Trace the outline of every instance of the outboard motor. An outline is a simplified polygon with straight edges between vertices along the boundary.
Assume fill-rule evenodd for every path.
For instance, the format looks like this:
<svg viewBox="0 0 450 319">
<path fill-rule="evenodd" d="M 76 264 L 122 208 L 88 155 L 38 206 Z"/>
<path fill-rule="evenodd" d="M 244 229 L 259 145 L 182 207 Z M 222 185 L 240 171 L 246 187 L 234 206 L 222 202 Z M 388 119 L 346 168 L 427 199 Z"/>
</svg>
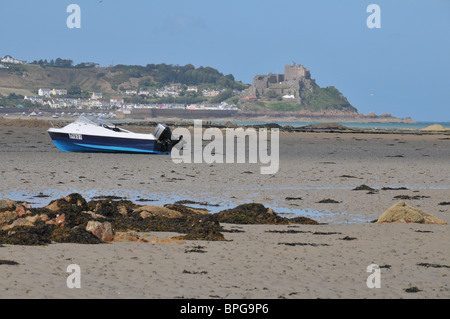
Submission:
<svg viewBox="0 0 450 319">
<path fill-rule="evenodd" d="M 167 125 L 163 124 L 158 124 L 155 129 L 153 135 L 157 138 L 159 145 L 160 143 L 160 148 L 161 152 L 164 152 L 171 151 L 172 147 L 179 143 L 182 139 L 183 136 L 181 136 L 176 140 L 172 140 L 172 132 L 170 128 Z"/>
</svg>

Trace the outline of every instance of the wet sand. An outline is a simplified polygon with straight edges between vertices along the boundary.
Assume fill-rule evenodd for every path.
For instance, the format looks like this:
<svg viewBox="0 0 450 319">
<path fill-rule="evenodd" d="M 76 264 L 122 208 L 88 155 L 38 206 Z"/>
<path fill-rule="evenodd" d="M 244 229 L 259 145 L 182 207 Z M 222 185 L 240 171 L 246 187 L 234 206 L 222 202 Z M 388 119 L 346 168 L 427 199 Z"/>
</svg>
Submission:
<svg viewBox="0 0 450 319">
<path fill-rule="evenodd" d="M 9 298 L 288 298 L 450 298 L 449 284 L 450 258 L 448 225 L 390 224 L 372 224 L 367 222 L 377 218 L 388 208 L 400 200 L 397 196 L 409 198 L 406 202 L 449 222 L 449 206 L 438 204 L 449 201 L 450 153 L 450 139 L 448 135 L 352 134 L 324 133 L 280 133 L 280 169 L 276 175 L 260 175 L 260 164 L 174 164 L 169 156 L 63 153 L 54 147 L 45 128 L 4 127 L 0 128 L 1 179 L 0 196 L 28 201 L 37 206 L 76 191 L 86 198 L 98 195 L 125 196 L 131 200 L 148 199 L 152 205 L 170 203 L 180 199 L 203 201 L 220 205 L 211 209 L 219 210 L 251 202 L 261 203 L 279 213 L 306 216 L 327 224 L 315 226 L 225 225 L 230 229 L 243 231 L 225 233 L 226 242 L 187 241 L 179 244 L 133 243 L 118 243 L 90 246 L 70 244 L 56 244 L 43 247 L 14 246 L 6 245 L 0 248 L 0 260 L 14 260 L 20 265 L 0 265 L 0 298 Z M 68 289 L 66 285 L 68 264 L 79 264 L 82 271 L 82 289 Z M 381 289 L 369 289 L 366 284 L 369 264 L 381 265 Z M 352 189 L 363 184 L 373 187 L 374 191 L 356 191 Z M 174 234 L 150 233 L 148 237 L 170 237 Z M 417 287 L 420 291 L 416 293 L 405 292 L 410 287 Z M 206 252 L 186 252 L 197 246 Z M 325 199 L 331 199 L 337 203 L 318 203 Z M 422 266 L 418 264 L 428 264 L 442 267 Z M 50 197 L 39 198 L 40 192 Z"/>
</svg>

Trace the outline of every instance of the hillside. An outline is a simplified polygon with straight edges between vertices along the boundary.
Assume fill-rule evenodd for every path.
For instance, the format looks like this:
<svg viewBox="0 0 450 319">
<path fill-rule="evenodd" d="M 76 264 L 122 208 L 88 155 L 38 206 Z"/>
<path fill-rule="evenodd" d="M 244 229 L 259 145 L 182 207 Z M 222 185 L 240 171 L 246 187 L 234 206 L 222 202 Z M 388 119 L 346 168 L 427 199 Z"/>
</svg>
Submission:
<svg viewBox="0 0 450 319">
<path fill-rule="evenodd" d="M 33 64 L 9 64 L 7 68 L 0 68 L 0 93 L 7 98 L 0 100 L 0 106 L 11 107 L 21 104 L 27 107 L 32 106 L 31 101 L 23 101 L 24 96 L 35 96 L 40 88 L 57 89 L 66 89 L 68 98 L 89 98 L 93 92 L 100 92 L 105 100 L 118 96 L 122 97 L 126 103 L 139 104 L 182 104 L 186 105 L 203 103 L 218 104 L 225 101 L 245 111 L 269 112 L 297 112 L 358 113 L 338 89 L 332 86 L 324 88 L 319 87 L 311 76 L 310 71 L 302 66 L 295 64 L 285 66 L 285 74 L 256 75 L 251 86 L 235 80 L 232 74 L 226 75 L 211 67 L 195 67 L 190 64 L 184 66 L 161 64 L 149 64 L 145 66 L 127 65 L 119 65 L 107 67 L 100 67 L 96 64 L 72 66 L 71 60 L 56 59 L 56 63 L 38 62 L 34 61 Z M 128 94 L 127 90 L 136 92 Z M 64 60 L 70 63 L 64 64 Z M 245 99 L 250 96 L 254 98 Z"/>
<path fill-rule="evenodd" d="M 196 68 L 192 65 L 180 66 L 175 66 L 163 64 L 158 65 L 152 64 L 145 66 L 131 66 L 119 65 L 112 67 L 100 67 L 78 68 L 54 67 L 28 64 L 26 65 L 10 65 L 10 69 L 0 69 L 0 92 L 4 95 L 11 93 L 26 95 L 35 95 L 39 88 L 56 88 L 67 89 L 74 85 L 79 86 L 82 91 L 89 92 L 97 91 L 109 95 L 116 95 L 126 90 L 135 89 L 148 89 L 160 87 L 172 83 L 179 83 L 183 85 L 202 85 L 208 87 L 216 87 L 222 89 L 233 89 L 242 90 L 248 86 L 235 81 L 233 75 L 224 75 L 215 69 L 208 67 L 202 67 Z"/>
</svg>

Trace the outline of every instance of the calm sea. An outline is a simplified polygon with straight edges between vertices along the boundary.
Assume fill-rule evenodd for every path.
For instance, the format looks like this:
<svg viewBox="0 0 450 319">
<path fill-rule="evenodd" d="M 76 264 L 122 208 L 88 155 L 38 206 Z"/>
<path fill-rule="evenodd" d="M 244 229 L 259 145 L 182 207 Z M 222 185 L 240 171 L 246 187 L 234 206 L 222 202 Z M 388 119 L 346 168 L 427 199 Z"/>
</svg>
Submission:
<svg viewBox="0 0 450 319">
<path fill-rule="evenodd" d="M 352 128 L 373 129 L 422 129 L 434 124 L 439 124 L 446 128 L 450 128 L 450 122 L 427 122 L 405 123 L 347 123 L 341 122 L 342 125 Z M 276 122 L 273 121 L 267 122 L 249 121 L 233 121 L 234 124 L 241 125 L 255 125 L 271 123 L 276 123 L 282 126 L 287 125 L 297 127 L 321 123 L 319 122 Z M 214 123 L 221 124 L 225 124 L 225 121 L 213 121 Z"/>
</svg>

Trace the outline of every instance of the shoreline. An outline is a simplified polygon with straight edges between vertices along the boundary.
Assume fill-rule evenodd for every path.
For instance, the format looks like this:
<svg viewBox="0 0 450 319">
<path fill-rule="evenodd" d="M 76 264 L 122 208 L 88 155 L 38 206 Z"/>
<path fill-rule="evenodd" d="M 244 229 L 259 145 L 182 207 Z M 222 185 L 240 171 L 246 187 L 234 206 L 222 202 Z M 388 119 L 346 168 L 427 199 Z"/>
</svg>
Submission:
<svg viewBox="0 0 450 319">
<path fill-rule="evenodd" d="M 404 122 L 348 122 L 340 125 L 337 121 L 326 121 L 310 124 L 307 122 L 300 126 L 293 126 L 288 123 L 297 124 L 302 122 L 289 122 L 277 121 L 284 124 L 283 126 L 272 121 L 253 121 L 245 124 L 235 118 L 229 119 L 202 120 L 202 126 L 204 129 L 209 128 L 217 128 L 221 129 L 241 127 L 246 129 L 249 128 L 277 128 L 282 132 L 298 132 L 321 133 L 349 133 L 353 134 L 357 133 L 364 134 L 414 134 L 418 135 L 435 134 L 439 134 L 450 135 L 450 127 L 443 127 L 442 125 L 436 124 L 421 129 L 409 128 L 368 128 L 347 126 L 344 124 L 366 124 L 370 123 L 379 124 L 401 124 Z M 50 127 L 54 126 L 61 127 L 74 121 L 78 117 L 66 117 L 54 118 L 46 116 L 40 117 L 28 117 L 18 116 L 0 117 L 0 126 L 39 127 Z M 173 128 L 180 127 L 191 128 L 194 124 L 194 120 L 182 120 L 174 118 L 155 118 L 153 119 L 107 119 L 107 121 L 123 126 L 131 128 L 140 128 L 145 127 L 152 128 L 159 123 L 164 123 Z M 263 122 L 259 124 L 249 124 L 252 122 Z M 426 123 L 437 123 L 435 122 L 423 122 Z"/>
</svg>

